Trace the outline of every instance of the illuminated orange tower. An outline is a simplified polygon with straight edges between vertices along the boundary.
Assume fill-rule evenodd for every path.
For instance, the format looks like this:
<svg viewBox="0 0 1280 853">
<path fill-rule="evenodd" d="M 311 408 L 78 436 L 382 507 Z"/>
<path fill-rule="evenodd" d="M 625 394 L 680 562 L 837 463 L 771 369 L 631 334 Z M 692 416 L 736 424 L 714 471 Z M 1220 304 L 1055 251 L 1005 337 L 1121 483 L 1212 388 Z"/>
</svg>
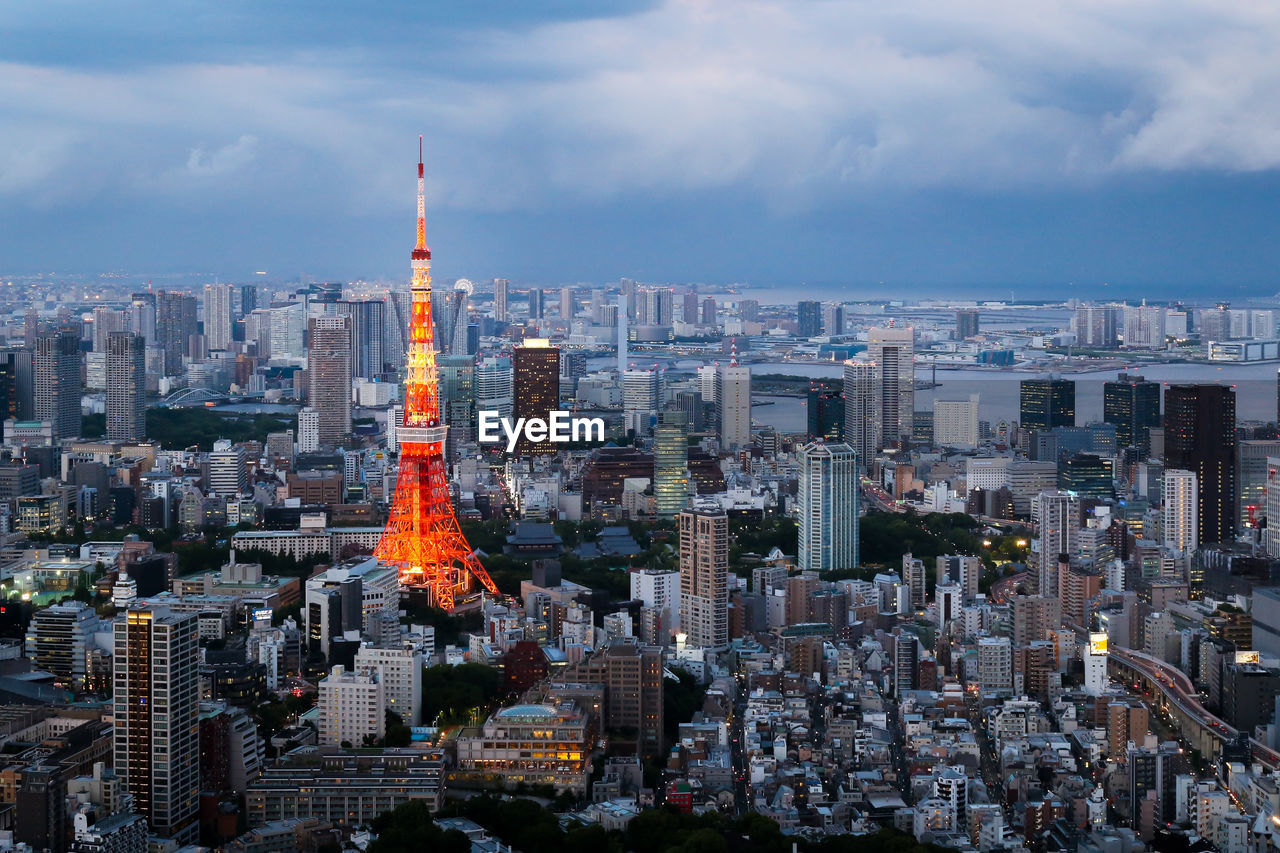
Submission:
<svg viewBox="0 0 1280 853">
<path fill-rule="evenodd" d="M 452 611 L 458 596 L 468 593 L 476 580 L 496 595 L 497 588 L 475 556 L 460 528 L 451 501 L 444 456 L 447 427 L 440 420 L 438 390 L 431 309 L 430 253 L 425 238 L 424 171 L 420 141 L 420 158 L 418 166 L 417 237 L 412 259 L 410 339 L 406 356 L 406 393 L 403 421 L 397 428 L 399 447 L 399 476 L 388 522 L 374 553 L 380 560 L 398 566 L 402 585 L 426 589 L 433 605 Z"/>
</svg>

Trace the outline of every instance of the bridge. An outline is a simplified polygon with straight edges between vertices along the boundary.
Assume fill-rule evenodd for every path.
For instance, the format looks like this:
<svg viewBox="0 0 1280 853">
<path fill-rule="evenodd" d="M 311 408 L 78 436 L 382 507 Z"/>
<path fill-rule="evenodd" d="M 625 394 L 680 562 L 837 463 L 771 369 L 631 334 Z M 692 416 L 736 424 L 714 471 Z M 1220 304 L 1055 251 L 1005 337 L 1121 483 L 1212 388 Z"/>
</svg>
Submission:
<svg viewBox="0 0 1280 853">
<path fill-rule="evenodd" d="M 212 403 L 227 401 L 229 397 L 225 394 L 217 392 L 207 388 L 200 387 L 196 388 L 186 388 L 176 391 L 161 399 L 158 405 L 168 408 L 176 408 L 202 406 Z"/>
<path fill-rule="evenodd" d="M 1108 673 L 1120 681 L 1136 688 L 1142 684 L 1154 709 L 1166 711 L 1176 723 L 1189 745 L 1208 758 L 1217 757 L 1224 743 L 1235 742 L 1241 732 L 1204 708 L 1190 678 L 1179 669 L 1162 660 L 1138 651 L 1112 647 L 1108 654 Z M 1251 752 L 1254 760 L 1273 770 L 1280 768 L 1280 753 L 1249 736 Z"/>
</svg>

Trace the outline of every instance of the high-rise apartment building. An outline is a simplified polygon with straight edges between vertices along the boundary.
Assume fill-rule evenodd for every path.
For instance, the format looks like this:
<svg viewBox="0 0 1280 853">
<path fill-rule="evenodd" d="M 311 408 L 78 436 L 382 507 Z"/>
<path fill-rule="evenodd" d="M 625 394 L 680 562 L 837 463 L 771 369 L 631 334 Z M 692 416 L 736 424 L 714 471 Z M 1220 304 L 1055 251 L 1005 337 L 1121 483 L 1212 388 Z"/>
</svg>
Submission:
<svg viewBox="0 0 1280 853">
<path fill-rule="evenodd" d="M 1158 383 L 1145 381 L 1141 375 L 1121 373 L 1116 380 L 1104 383 L 1103 400 L 1103 422 L 1115 425 L 1118 447 L 1139 447 L 1145 453 L 1150 451 L 1149 429 L 1160 427 L 1160 387 Z"/>
<path fill-rule="evenodd" d="M 385 712 L 387 707 L 384 685 L 376 669 L 367 668 L 351 671 L 340 665 L 332 668 L 329 674 L 318 683 L 318 742 L 325 746 L 345 746 L 360 747 L 366 745 L 366 740 L 380 740 L 386 735 Z"/>
<path fill-rule="evenodd" d="M 124 331 L 126 317 L 124 312 L 107 306 L 96 306 L 92 312 L 93 351 L 99 353 L 106 353 L 108 336 L 115 332 Z"/>
<path fill-rule="evenodd" d="M 559 293 L 559 310 L 560 318 L 567 321 L 572 319 L 575 313 L 575 292 L 573 288 L 569 287 L 562 287 Z"/>
<path fill-rule="evenodd" d="M 732 451 L 746 447 L 751 442 L 751 376 L 749 367 L 737 365 L 736 361 L 718 367 L 716 375 L 716 407 L 720 430 L 720 442 L 722 450 Z"/>
<path fill-rule="evenodd" d="M 560 395 L 560 348 L 552 347 L 546 339 L 526 338 L 522 345 L 513 349 L 511 357 L 513 376 L 513 418 L 536 418 L 549 421 L 551 412 L 559 409 Z M 516 455 L 555 454 L 558 446 L 548 441 L 532 442 L 523 433 L 516 445 Z"/>
<path fill-rule="evenodd" d="M 1196 474 L 1198 490 L 1198 544 L 1228 541 L 1236 530 L 1236 413 L 1234 388 L 1218 385 L 1173 385 L 1165 390 L 1164 455 L 1166 468 L 1192 471 Z"/>
<path fill-rule="evenodd" d="M 686 508 L 688 500 L 688 430 L 682 413 L 663 412 L 654 430 L 654 492 L 657 515 L 661 518 L 673 518 Z"/>
<path fill-rule="evenodd" d="M 509 316 L 508 311 L 509 280 L 502 278 L 495 278 L 493 282 L 494 302 L 494 317 L 497 322 L 506 322 Z"/>
<path fill-rule="evenodd" d="M 1020 384 L 1020 426 L 1027 431 L 1045 431 L 1059 427 L 1075 427 L 1075 381 L 1057 378 L 1023 380 Z"/>
<path fill-rule="evenodd" d="M 228 284 L 206 284 L 204 290 L 203 316 L 205 342 L 209 351 L 230 349 L 233 337 L 232 333 L 234 312 L 235 286 Z"/>
<path fill-rule="evenodd" d="M 351 416 L 352 384 L 351 317 L 337 315 L 323 315 L 310 318 L 309 325 L 308 372 L 308 404 L 318 415 L 318 440 L 321 447 L 336 448 L 346 441 L 351 431 Z"/>
<path fill-rule="evenodd" d="M 799 523 L 798 567 L 805 571 L 830 571 L 858 567 L 858 459 L 852 448 L 844 443 L 830 444 L 816 442 L 804 446 L 799 452 L 799 489 L 798 493 Z"/>
<path fill-rule="evenodd" d="M 144 338 L 146 346 L 158 345 L 158 341 L 156 324 L 157 318 L 157 304 L 156 293 L 149 291 L 132 293 L 129 311 L 129 330 Z"/>
<path fill-rule="evenodd" d="M 146 438 L 145 415 L 146 411 L 145 342 L 144 338 L 129 332 L 113 332 L 107 339 L 106 366 L 107 377 L 106 398 L 106 437 L 108 441 L 119 442 L 137 441 Z"/>
<path fill-rule="evenodd" d="M 55 441 L 79 436 L 81 432 L 81 352 L 76 331 L 71 328 L 63 328 L 38 335 L 35 342 L 34 369 L 34 412 L 36 420 L 49 421 L 52 426 L 52 435 Z"/>
<path fill-rule="evenodd" d="M 797 337 L 806 339 L 820 335 L 822 328 L 822 307 L 820 302 L 814 301 L 800 301 L 797 306 Z"/>
<path fill-rule="evenodd" d="M 1198 492 L 1197 477 L 1194 471 L 1166 468 L 1163 479 L 1163 495 L 1161 525 L 1163 545 L 1181 553 L 1188 554 L 1198 546 Z"/>
<path fill-rule="evenodd" d="M 39 670 L 52 673 L 58 682 L 74 691 L 84 690 L 93 673 L 90 664 L 90 650 L 93 645 L 93 637 L 100 629 L 100 620 L 94 608 L 82 602 L 73 600 L 36 610 L 32 616 L 25 638 L 25 657 Z"/>
<path fill-rule="evenodd" d="M 194 843 L 198 833 L 199 771 L 198 705 L 199 694 L 197 614 L 172 612 L 161 606 L 135 605 L 113 621 L 114 769 L 133 798 L 134 808 L 147 819 L 154 834 L 183 843 Z"/>
<path fill-rule="evenodd" d="M 386 709 L 398 715 L 406 726 L 415 726 L 421 724 L 422 684 L 423 655 L 410 647 L 377 647 L 366 644 L 354 656 L 354 670 L 376 672 L 382 686 Z"/>
<path fill-rule="evenodd" d="M 633 571 L 629 574 L 631 599 L 642 602 L 641 638 L 647 643 L 658 645 L 669 645 L 673 634 L 680 631 L 681 585 L 681 573 L 677 571 L 647 568 Z"/>
<path fill-rule="evenodd" d="M 859 466 L 865 469 L 875 456 L 882 445 L 882 420 L 879 365 L 873 362 L 855 361 L 844 362 L 843 389 L 845 407 L 843 440 L 856 452 Z"/>
<path fill-rule="evenodd" d="M 1084 305 L 1077 307 L 1074 319 L 1077 346 L 1103 349 L 1116 347 L 1118 343 L 1118 326 L 1120 308 L 1116 305 Z"/>
<path fill-rule="evenodd" d="M 539 320 L 544 318 L 544 292 L 540 289 L 532 288 L 527 292 L 528 314 L 529 320 Z"/>
<path fill-rule="evenodd" d="M 957 310 L 955 315 L 956 323 L 956 340 L 964 340 L 977 336 L 979 332 L 979 323 L 980 313 L 977 308 L 963 308 Z"/>
<path fill-rule="evenodd" d="M 722 650 L 728 647 L 728 518 L 723 510 L 689 509 L 679 514 L 681 593 L 680 623 L 688 646 Z"/>
<path fill-rule="evenodd" d="M 1062 615 L 1062 602 L 1055 591 L 1032 596 L 1024 595 L 1015 595 L 1011 597 L 1013 622 L 1012 631 L 1012 642 L 1015 647 L 1024 648 L 1034 642 L 1046 639 L 1050 632 L 1057 630 L 1060 626 Z"/>
<path fill-rule="evenodd" d="M 1037 574 L 1038 592 L 1042 595 L 1057 595 L 1059 568 L 1075 551 L 1080 523 L 1080 511 L 1078 497 L 1062 490 L 1042 491 L 1034 501 L 1032 515 L 1039 528 L 1040 535 L 1036 541 L 1038 548 L 1033 554 Z"/>
<path fill-rule="evenodd" d="M 603 685 L 605 689 L 603 720 L 605 727 L 618 734 L 635 732 L 637 753 L 643 756 L 655 756 L 661 753 L 664 723 L 663 651 L 660 647 L 641 645 L 634 642 L 612 642 L 575 667 L 572 676 L 575 681 Z"/>
<path fill-rule="evenodd" d="M 1161 306 L 1149 306 L 1144 303 L 1137 306 L 1124 305 L 1123 310 L 1123 338 L 1124 346 L 1132 348 L 1163 348 L 1165 344 L 1165 308 Z"/>
<path fill-rule="evenodd" d="M 914 426 L 915 375 L 914 370 L 914 328 L 893 326 L 870 329 L 868 333 L 868 356 L 880 369 L 880 409 L 882 428 L 882 441 L 886 447 L 911 442 Z"/>
</svg>

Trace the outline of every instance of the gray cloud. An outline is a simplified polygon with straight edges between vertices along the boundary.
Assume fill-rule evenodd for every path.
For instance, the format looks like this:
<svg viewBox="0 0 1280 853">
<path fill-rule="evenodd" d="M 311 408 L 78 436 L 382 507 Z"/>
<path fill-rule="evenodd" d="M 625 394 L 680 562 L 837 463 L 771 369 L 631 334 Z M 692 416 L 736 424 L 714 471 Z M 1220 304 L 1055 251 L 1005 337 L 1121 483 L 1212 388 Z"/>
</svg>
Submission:
<svg viewBox="0 0 1280 853">
<path fill-rule="evenodd" d="M 478 211 L 528 210 L 636 196 L 661 197 L 712 189 L 740 190 L 784 211 L 818 208 L 852 194 L 942 188 L 1001 191 L 1094 184 L 1131 173 L 1272 170 L 1280 160 L 1280 12 L 1266 4 L 1143 0 L 1046 0 L 1042 2 L 788 2 L 784 0 L 670 0 L 640 12 L 598 20 L 559 21 L 515 30 L 475 29 L 450 43 L 434 61 L 398 61 L 431 48 L 429 31 L 371 52 L 281 50 L 276 59 L 154 65 L 89 72 L 52 63 L 0 65 L 0 196 L 10 202 L 56 207 L 98 193 L 160 196 L 174 204 L 245 200 L 281 207 L 324 202 L 364 212 L 404 202 L 414 133 L 427 133 L 433 204 Z"/>
</svg>

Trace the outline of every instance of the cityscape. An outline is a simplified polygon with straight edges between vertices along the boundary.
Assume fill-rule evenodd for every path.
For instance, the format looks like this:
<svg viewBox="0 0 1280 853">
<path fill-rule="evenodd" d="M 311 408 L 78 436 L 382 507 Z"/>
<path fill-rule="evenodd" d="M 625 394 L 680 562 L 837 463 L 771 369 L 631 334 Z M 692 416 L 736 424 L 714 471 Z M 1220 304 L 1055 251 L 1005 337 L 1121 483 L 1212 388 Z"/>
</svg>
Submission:
<svg viewBox="0 0 1280 853">
<path fill-rule="evenodd" d="M 684 0 L 402 6 L 128 4 L 107 13 L 69 0 L 60 10 L 0 9 L 0 224 L 0 853 L 1276 853 L 1280 848 L 1280 280 L 1276 273 L 1272 51 L 1280 19 L 1252 4 L 1096 7 L 1051 0 L 1031 11 L 992 4 Z"/>
</svg>

